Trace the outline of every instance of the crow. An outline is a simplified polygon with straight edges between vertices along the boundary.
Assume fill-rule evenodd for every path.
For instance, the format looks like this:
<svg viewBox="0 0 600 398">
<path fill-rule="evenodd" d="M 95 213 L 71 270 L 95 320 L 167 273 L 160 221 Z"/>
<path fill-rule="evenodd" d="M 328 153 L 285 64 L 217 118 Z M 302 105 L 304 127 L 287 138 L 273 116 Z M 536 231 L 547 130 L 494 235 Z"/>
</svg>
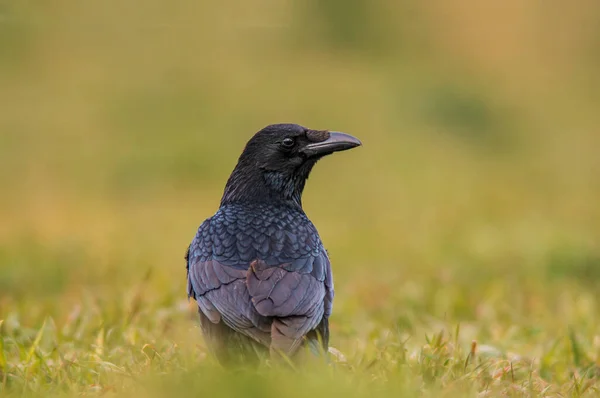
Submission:
<svg viewBox="0 0 600 398">
<path fill-rule="evenodd" d="M 302 346 L 307 346 L 313 350 L 328 350 L 329 332 L 328 320 L 331 314 L 334 295 L 334 285 L 328 253 L 324 248 L 316 228 L 303 211 L 302 195 L 306 180 L 317 161 L 327 155 L 360 146 L 361 142 L 353 136 L 339 132 L 309 129 L 296 124 L 274 124 L 263 128 L 249 140 L 226 184 L 218 211 L 201 224 L 186 253 L 188 299 L 193 297 L 197 301 L 201 329 L 210 352 L 224 365 L 256 363 L 261 357 L 294 357 Z"/>
</svg>

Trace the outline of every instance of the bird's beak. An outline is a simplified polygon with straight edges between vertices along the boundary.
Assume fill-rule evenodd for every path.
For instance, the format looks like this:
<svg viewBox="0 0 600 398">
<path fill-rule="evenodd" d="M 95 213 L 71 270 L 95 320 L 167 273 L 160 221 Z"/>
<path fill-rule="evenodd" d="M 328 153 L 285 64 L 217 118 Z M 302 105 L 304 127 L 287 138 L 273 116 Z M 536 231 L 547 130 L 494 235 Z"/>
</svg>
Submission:
<svg viewBox="0 0 600 398">
<path fill-rule="evenodd" d="M 309 144 L 301 151 L 309 157 L 316 156 L 322 156 L 330 154 L 334 152 L 342 151 L 354 148 L 362 145 L 361 141 L 351 135 L 339 132 L 329 132 L 329 138 L 323 141 Z"/>
</svg>

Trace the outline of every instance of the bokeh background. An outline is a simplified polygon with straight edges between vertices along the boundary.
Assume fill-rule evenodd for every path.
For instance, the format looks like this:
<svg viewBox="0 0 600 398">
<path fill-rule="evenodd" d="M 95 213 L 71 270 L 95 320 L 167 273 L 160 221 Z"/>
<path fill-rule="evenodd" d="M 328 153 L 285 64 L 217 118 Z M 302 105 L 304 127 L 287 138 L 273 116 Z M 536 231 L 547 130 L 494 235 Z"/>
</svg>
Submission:
<svg viewBox="0 0 600 398">
<path fill-rule="evenodd" d="M 539 359 L 535 368 L 557 383 L 570 380 L 573 371 L 600 361 L 600 3 L 590 0 L 575 2 L 506 0 L 501 2 L 456 1 L 273 0 L 208 2 L 185 0 L 27 1 L 1 0 L 0 9 L 0 315 L 6 361 L 4 373 L 25 356 L 17 347 L 29 347 L 46 319 L 38 350 L 79 358 L 100 358 L 117 366 L 135 362 L 149 343 L 166 357 L 170 346 L 179 345 L 179 363 L 195 364 L 205 351 L 185 291 L 184 253 L 199 224 L 216 211 L 225 181 L 249 137 L 267 124 L 292 121 L 312 128 L 344 131 L 359 137 L 365 146 L 321 161 L 311 177 L 304 196 L 305 210 L 317 226 L 333 260 L 337 295 L 332 324 L 332 343 L 354 361 L 389 356 L 391 346 L 407 354 L 427 343 L 426 336 L 461 324 L 461 341 L 468 346 L 471 340 Z M 106 368 L 100 376 L 82 375 L 74 387 L 120 385 Z M 551 348 L 565 355 L 542 360 Z M 574 341 L 585 347 L 576 359 Z"/>
</svg>

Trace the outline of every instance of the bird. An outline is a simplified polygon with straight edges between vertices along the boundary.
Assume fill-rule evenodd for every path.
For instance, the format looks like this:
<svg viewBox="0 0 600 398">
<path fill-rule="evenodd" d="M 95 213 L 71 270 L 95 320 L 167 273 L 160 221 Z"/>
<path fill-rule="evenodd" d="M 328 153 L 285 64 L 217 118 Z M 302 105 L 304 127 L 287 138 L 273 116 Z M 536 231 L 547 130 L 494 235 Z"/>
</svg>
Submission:
<svg viewBox="0 0 600 398">
<path fill-rule="evenodd" d="M 342 132 L 310 129 L 297 124 L 271 124 L 258 131 L 247 143 L 226 183 L 218 210 L 200 225 L 185 255 L 187 274 L 187 293 L 197 304 L 202 334 L 208 349 L 222 365 L 256 364 L 262 358 L 295 358 L 302 347 L 327 353 L 329 341 L 329 320 L 332 310 L 334 295 L 334 284 L 329 256 L 314 225 L 303 210 L 302 199 L 305 184 L 314 165 L 325 156 L 363 145 L 357 138 Z"/>
</svg>

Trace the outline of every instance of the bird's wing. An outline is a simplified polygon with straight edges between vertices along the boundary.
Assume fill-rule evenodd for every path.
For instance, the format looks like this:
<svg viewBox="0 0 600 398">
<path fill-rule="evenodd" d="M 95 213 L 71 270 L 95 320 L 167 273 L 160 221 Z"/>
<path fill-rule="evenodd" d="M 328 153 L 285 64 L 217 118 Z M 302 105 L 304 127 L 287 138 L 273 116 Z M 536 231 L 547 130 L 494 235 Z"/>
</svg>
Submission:
<svg viewBox="0 0 600 398">
<path fill-rule="evenodd" d="M 186 254 L 187 265 L 188 295 L 196 300 L 201 311 L 213 323 L 223 322 L 232 329 L 254 339 L 264 345 L 269 346 L 270 342 L 270 321 L 259 314 L 254 307 L 246 287 L 246 280 L 247 270 L 243 267 L 236 267 L 227 265 L 215 258 L 213 243 L 211 237 L 212 230 L 209 219 L 201 225 Z"/>
<path fill-rule="evenodd" d="M 246 279 L 247 271 L 233 268 L 222 264 L 214 260 L 198 261 L 190 264 L 189 283 L 201 310 L 214 324 L 222 321 L 233 329 L 250 337 L 268 346 L 270 342 L 269 334 L 270 330 L 270 322 L 256 310 L 246 287 Z"/>
<path fill-rule="evenodd" d="M 317 327 L 326 312 L 330 312 L 331 308 L 326 299 L 329 290 L 326 284 L 329 262 L 324 251 L 317 256 L 303 259 L 301 268 L 294 267 L 294 263 L 287 263 L 275 267 L 269 266 L 263 261 L 257 260 L 252 263 L 247 275 L 246 284 L 254 306 L 260 315 L 274 318 L 271 330 L 272 348 L 289 354 L 294 352 L 306 334 Z"/>
</svg>

